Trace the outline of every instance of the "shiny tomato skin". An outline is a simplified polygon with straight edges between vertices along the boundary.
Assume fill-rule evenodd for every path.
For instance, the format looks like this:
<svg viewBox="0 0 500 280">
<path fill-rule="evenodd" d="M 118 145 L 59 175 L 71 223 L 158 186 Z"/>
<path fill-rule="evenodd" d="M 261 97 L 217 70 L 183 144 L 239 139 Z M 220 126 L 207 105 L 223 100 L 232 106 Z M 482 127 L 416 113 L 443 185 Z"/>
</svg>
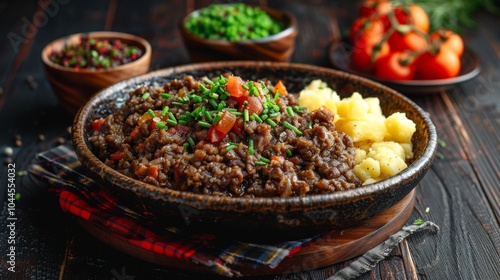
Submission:
<svg viewBox="0 0 500 280">
<path fill-rule="evenodd" d="M 384 34 L 384 28 L 382 22 L 376 19 L 374 20 L 370 20 L 369 24 L 366 25 L 365 28 L 359 31 L 354 40 L 353 49 L 351 55 L 351 65 L 356 69 L 360 71 L 366 72 L 370 72 L 373 68 L 373 64 L 377 59 L 386 55 L 389 53 L 389 46 L 386 42 L 380 46 L 380 51 L 372 56 L 375 46 L 381 42 Z"/>
<path fill-rule="evenodd" d="M 380 0 L 365 0 L 359 9 L 359 15 L 362 17 L 366 17 L 374 15 L 378 15 L 378 16 L 386 14 L 390 11 L 392 7 L 392 3 L 390 1 Z"/>
<path fill-rule="evenodd" d="M 409 23 L 413 25 L 421 31 L 425 33 L 429 32 L 430 25 L 430 21 L 427 12 L 420 6 L 415 4 L 411 4 L 408 8 L 409 11 L 408 18 Z"/>
<path fill-rule="evenodd" d="M 430 52 L 426 52 L 420 55 L 417 60 L 417 76 L 421 79 L 427 80 L 444 79 L 456 77 L 459 74 L 461 65 L 460 64 L 460 60 L 457 54 L 445 48 L 441 48 L 436 54 Z"/>
<path fill-rule="evenodd" d="M 381 59 L 385 56 L 389 55 L 390 51 L 389 44 L 386 42 L 380 46 L 380 50 L 375 54 L 374 51 L 375 46 L 366 42 L 361 40 L 357 40 L 353 46 L 353 50 L 351 54 L 351 66 L 355 69 L 367 73 L 371 73 L 377 60 Z"/>
<path fill-rule="evenodd" d="M 392 52 L 391 54 L 382 58 L 376 63 L 375 68 L 375 76 L 383 79 L 396 80 L 411 80 L 415 78 L 416 68 L 415 61 L 411 58 L 407 52 Z"/>
<path fill-rule="evenodd" d="M 431 33 L 430 38 L 431 42 L 435 43 L 441 48 L 447 48 L 453 51 L 460 57 L 463 55 L 464 49 L 464 43 L 461 37 L 456 33 L 450 30 L 440 29 Z"/>
<path fill-rule="evenodd" d="M 350 31 L 350 39 L 353 44 L 359 39 L 368 42 L 373 45 L 378 43 L 382 38 L 385 31 L 383 24 L 379 19 L 363 18 L 358 18 L 352 23 Z"/>
<path fill-rule="evenodd" d="M 406 32 L 405 34 L 400 32 L 396 31 L 389 37 L 389 44 L 392 51 L 406 51 L 406 50 L 418 52 L 424 50 L 427 46 L 427 41 L 425 37 L 413 31 Z"/>
</svg>

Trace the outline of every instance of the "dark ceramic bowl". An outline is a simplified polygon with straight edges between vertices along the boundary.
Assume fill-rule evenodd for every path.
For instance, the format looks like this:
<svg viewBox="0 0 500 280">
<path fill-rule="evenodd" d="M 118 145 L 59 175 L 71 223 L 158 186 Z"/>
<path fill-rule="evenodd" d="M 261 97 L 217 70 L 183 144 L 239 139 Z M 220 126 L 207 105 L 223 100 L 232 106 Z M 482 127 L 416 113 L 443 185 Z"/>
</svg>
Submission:
<svg viewBox="0 0 500 280">
<path fill-rule="evenodd" d="M 172 225 L 188 230 L 210 232 L 214 231 L 240 237 L 267 238 L 271 237 L 290 238 L 328 231 L 334 228 L 342 228 L 371 217 L 395 204 L 406 196 L 423 177 L 429 168 L 435 155 L 437 139 L 435 128 L 428 115 L 419 107 L 409 99 L 389 88 L 364 78 L 331 69 L 305 65 L 273 62 L 238 62 L 203 63 L 173 67 L 147 74 L 121 82 L 105 89 L 96 95 L 78 112 L 73 125 L 73 143 L 78 157 L 94 179 L 101 183 L 107 193 L 121 203 L 157 222 L 166 225 Z M 141 84 L 156 84 L 161 85 L 173 78 L 179 79 L 189 74 L 198 77 L 206 75 L 213 77 L 226 72 L 231 72 L 246 79 L 268 78 L 273 81 L 282 80 L 287 86 L 288 92 L 298 92 L 314 79 L 321 79 L 343 96 L 350 96 L 353 91 L 359 91 L 361 95 L 379 97 L 384 114 L 388 115 L 396 111 L 403 112 L 416 123 L 417 130 L 413 137 L 414 159 L 406 170 L 388 179 L 355 189 L 326 194 L 286 198 L 238 198 L 210 196 L 159 188 L 128 177 L 107 166 L 92 153 L 89 138 L 92 132 L 90 125 L 92 116 L 103 116 L 111 113 L 114 108 L 123 104 L 130 90 Z"/>
<path fill-rule="evenodd" d="M 234 41 L 207 39 L 196 36 L 189 32 L 185 27 L 185 23 L 192 13 L 199 13 L 199 10 L 195 10 L 180 20 L 179 25 L 179 29 L 184 43 L 188 51 L 193 62 L 219 61 L 236 60 L 256 60 L 284 62 L 289 61 L 295 46 L 295 41 L 298 31 L 295 17 L 289 12 L 282 10 L 278 10 L 263 6 L 258 6 L 263 10 L 268 13 L 271 17 L 283 23 L 284 27 L 282 31 L 274 35 L 259 39 L 239 41 Z"/>
</svg>

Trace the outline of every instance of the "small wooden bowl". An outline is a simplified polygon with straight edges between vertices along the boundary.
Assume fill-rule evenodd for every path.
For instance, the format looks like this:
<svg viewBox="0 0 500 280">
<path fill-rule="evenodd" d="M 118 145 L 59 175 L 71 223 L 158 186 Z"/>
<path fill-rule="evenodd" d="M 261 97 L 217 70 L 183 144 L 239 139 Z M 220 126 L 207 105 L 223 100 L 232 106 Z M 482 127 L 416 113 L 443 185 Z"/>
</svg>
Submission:
<svg viewBox="0 0 500 280">
<path fill-rule="evenodd" d="M 179 23 L 179 29 L 183 40 L 193 62 L 239 60 L 255 60 L 284 62 L 289 61 L 295 46 L 295 39 L 298 33 L 296 19 L 292 14 L 286 11 L 273 9 L 268 7 L 260 6 L 260 8 L 266 12 L 273 18 L 284 24 L 284 29 L 279 33 L 263 38 L 251 40 L 239 41 L 233 41 L 209 39 L 202 38 L 194 35 L 186 29 L 185 24 L 190 15 L 200 12 L 196 10 L 183 17 Z"/>
<path fill-rule="evenodd" d="M 137 212 L 147 216 L 149 220 L 162 225 L 176 226 L 184 230 L 196 232 L 214 232 L 225 235 L 236 236 L 241 239 L 251 239 L 263 241 L 303 237 L 346 227 L 370 218 L 398 203 L 414 189 L 429 169 L 435 156 L 437 148 L 437 133 L 429 115 L 410 99 L 383 85 L 361 77 L 327 68 L 300 64 L 273 62 L 234 61 L 191 64 L 164 69 L 126 80 L 105 89 L 96 95 L 80 110 L 75 118 L 72 129 L 72 138 L 76 154 L 90 176 L 98 182 L 108 194 L 121 204 Z M 123 105 L 130 91 L 143 84 L 156 84 L 160 86 L 174 79 L 181 79 L 187 75 L 199 78 L 204 76 L 215 77 L 229 72 L 251 80 L 267 78 L 272 81 L 281 80 L 286 84 L 288 92 L 297 93 L 313 80 L 320 79 L 336 90 L 341 97 L 351 96 L 354 91 L 360 92 L 364 97 L 378 97 L 384 114 L 387 116 L 395 112 L 405 112 L 407 117 L 414 121 L 417 129 L 412 139 L 414 156 L 407 169 L 385 180 L 357 188 L 328 194 L 313 194 L 300 197 L 259 197 L 255 198 L 241 197 L 222 197 L 185 192 L 159 187 L 128 177 L 106 165 L 92 152 L 93 148 L 89 138 L 93 133 L 90 122 L 95 117 L 101 117 L 110 114 L 117 108 Z"/>
<path fill-rule="evenodd" d="M 91 96 L 100 90 L 125 79 L 146 73 L 149 69 L 151 57 L 151 45 L 144 39 L 134 35 L 122 33 L 105 31 L 107 32 L 96 32 L 73 34 L 53 41 L 43 48 L 41 55 L 46 75 L 55 93 L 64 107 L 73 114 L 76 114 L 79 108 L 89 100 Z M 135 61 L 112 68 L 99 70 L 85 69 L 76 70 L 72 68 L 59 65 L 50 61 L 49 57 L 52 52 L 61 50 L 67 44 L 71 44 L 78 43 L 81 36 L 84 35 L 98 39 L 119 39 L 125 44 L 138 47 L 143 51 L 143 55 Z"/>
</svg>

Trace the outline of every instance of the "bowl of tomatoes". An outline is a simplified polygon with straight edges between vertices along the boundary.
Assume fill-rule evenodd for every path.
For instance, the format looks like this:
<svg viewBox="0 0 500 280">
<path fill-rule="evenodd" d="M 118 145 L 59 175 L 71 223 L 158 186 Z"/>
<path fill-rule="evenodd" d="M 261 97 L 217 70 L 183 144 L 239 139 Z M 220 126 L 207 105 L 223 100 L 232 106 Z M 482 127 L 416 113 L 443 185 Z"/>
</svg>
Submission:
<svg viewBox="0 0 500 280">
<path fill-rule="evenodd" d="M 329 53 L 330 61 L 336 68 L 372 79 L 392 87 L 405 93 L 433 93 L 473 78 L 480 72 L 480 65 L 479 60 L 474 52 L 465 46 L 463 39 L 459 34 L 451 30 L 443 28 L 435 28 L 431 31 L 429 16 L 423 8 L 416 4 L 402 4 L 396 5 L 388 1 L 367 1 L 360 8 L 358 17 L 352 22 L 349 32 L 349 37 L 342 41 L 332 43 Z"/>
</svg>

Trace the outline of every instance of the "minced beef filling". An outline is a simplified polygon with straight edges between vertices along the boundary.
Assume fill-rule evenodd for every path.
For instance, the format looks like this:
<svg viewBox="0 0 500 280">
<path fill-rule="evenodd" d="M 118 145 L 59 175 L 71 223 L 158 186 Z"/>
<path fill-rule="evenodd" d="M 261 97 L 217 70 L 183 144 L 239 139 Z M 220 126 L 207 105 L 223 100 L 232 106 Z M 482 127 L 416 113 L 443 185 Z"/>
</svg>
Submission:
<svg viewBox="0 0 500 280">
<path fill-rule="evenodd" d="M 230 76 L 226 75 L 217 78 L 213 84 L 206 78 L 199 81 L 188 75 L 182 80 L 173 80 L 162 88 L 142 86 L 131 92 L 129 100 L 111 115 L 93 121 L 92 126 L 94 130 L 91 140 L 95 154 L 108 165 L 126 175 L 160 187 L 196 193 L 223 196 L 286 197 L 335 192 L 359 187 L 361 183 L 352 170 L 355 165 L 353 140 L 348 136 L 335 130 L 332 112 L 324 108 L 311 112 L 299 106 L 295 97 L 291 94 L 274 95 L 269 81 L 254 82 L 263 110 L 256 116 L 244 117 L 249 102 L 236 98 L 226 90 L 225 84 Z M 224 133 L 217 130 L 217 118 L 225 111 L 231 111 L 234 123 L 229 132 Z"/>
</svg>

